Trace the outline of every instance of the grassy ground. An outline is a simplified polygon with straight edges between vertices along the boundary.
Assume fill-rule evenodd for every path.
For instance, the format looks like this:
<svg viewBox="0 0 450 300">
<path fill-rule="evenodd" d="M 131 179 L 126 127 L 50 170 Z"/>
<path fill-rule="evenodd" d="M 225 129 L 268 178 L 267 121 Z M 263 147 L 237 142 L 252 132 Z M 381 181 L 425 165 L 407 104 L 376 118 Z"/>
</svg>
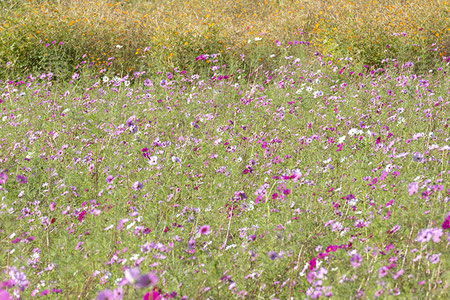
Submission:
<svg viewBox="0 0 450 300">
<path fill-rule="evenodd" d="M 89 6 L 81 1 L 33 1 L 3 1 L 1 39 L 4 62 L 0 90 L 0 299 L 26 299 L 43 296 L 53 299 L 296 299 L 330 297 L 339 299 L 362 298 L 448 299 L 450 262 L 448 249 L 450 239 L 449 188 L 449 58 L 445 51 L 445 1 L 435 1 L 422 10 L 416 1 L 381 1 L 249 2 L 227 1 L 212 2 L 128 1 L 96 2 Z M 391 24 L 404 13 L 418 24 L 417 32 L 388 28 L 376 47 L 377 27 L 367 25 L 344 40 L 351 18 L 382 26 L 389 16 Z M 332 47 L 324 39 L 325 24 L 330 24 L 333 38 L 346 46 Z M 380 56 L 370 63 L 363 58 L 369 48 Z M 185 53 L 177 39 L 192 45 Z M 173 34 L 166 41 L 162 38 L 170 29 Z M 217 43 L 205 43 L 206 36 Z M 32 44 L 36 37 L 43 43 Z"/>
</svg>

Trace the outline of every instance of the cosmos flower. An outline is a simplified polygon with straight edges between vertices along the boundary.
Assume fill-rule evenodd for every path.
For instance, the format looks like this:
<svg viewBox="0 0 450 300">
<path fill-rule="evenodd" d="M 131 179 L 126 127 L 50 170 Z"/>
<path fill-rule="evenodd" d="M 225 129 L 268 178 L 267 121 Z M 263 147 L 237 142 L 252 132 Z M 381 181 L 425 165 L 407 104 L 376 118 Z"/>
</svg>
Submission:
<svg viewBox="0 0 450 300">
<path fill-rule="evenodd" d="M 411 182 L 413 183 L 410 183 L 408 190 L 410 196 L 411 196 L 418 192 L 419 186 L 420 185 L 416 182 Z"/>
<path fill-rule="evenodd" d="M 171 160 L 173 161 L 171 162 L 177 163 L 181 163 L 182 161 L 179 157 L 173 156 L 172 156 Z"/>
<path fill-rule="evenodd" d="M 384 266 L 380 268 L 379 271 L 379 278 L 382 278 L 387 275 L 387 274 L 389 270 L 390 269 L 386 266 Z"/>
<path fill-rule="evenodd" d="M 143 186 L 141 182 L 139 181 L 135 181 L 137 182 L 134 182 L 132 186 L 133 190 L 138 190 L 142 189 Z"/>
<path fill-rule="evenodd" d="M 269 251 L 268 254 L 268 256 L 271 260 L 275 260 L 278 256 L 278 254 L 274 251 Z"/>
<path fill-rule="evenodd" d="M 209 225 L 205 225 L 201 227 L 198 232 L 202 235 L 208 235 L 210 232 L 210 227 Z"/>
<path fill-rule="evenodd" d="M 437 254 L 433 254 L 427 259 L 431 262 L 429 263 L 435 264 L 439 262 L 440 260 L 441 253 Z"/>
<path fill-rule="evenodd" d="M 106 178 L 106 182 L 109 184 L 113 182 L 114 178 L 114 176 L 110 175 L 109 174 Z"/>
<path fill-rule="evenodd" d="M 149 165 L 150 165 L 152 166 L 157 164 L 158 157 L 156 156 L 153 156 L 149 157 Z"/>
<path fill-rule="evenodd" d="M 426 229 L 422 229 L 419 233 L 416 239 L 416 241 L 423 243 L 425 243 L 431 240 L 436 243 L 439 243 L 441 238 L 443 234 L 443 232 L 442 228 L 430 228 Z"/>
<path fill-rule="evenodd" d="M 350 261 L 353 268 L 357 268 L 360 267 L 362 261 L 362 257 L 358 254 L 354 254 L 351 258 Z"/>
<path fill-rule="evenodd" d="M 5 171 L 4 169 L 1 173 L 0 171 L 0 185 L 5 184 L 8 178 L 7 173 L 6 169 Z"/>
<path fill-rule="evenodd" d="M 22 175 L 17 175 L 16 177 L 16 181 L 19 183 L 26 184 L 27 182 L 28 181 L 26 176 Z"/>
<path fill-rule="evenodd" d="M 5 300 L 13 300 L 13 299 L 6 290 L 0 289 L 0 299 Z"/>
<path fill-rule="evenodd" d="M 442 229 L 444 229 L 445 230 L 450 228 L 450 214 L 448 214 L 442 225 Z"/>
</svg>

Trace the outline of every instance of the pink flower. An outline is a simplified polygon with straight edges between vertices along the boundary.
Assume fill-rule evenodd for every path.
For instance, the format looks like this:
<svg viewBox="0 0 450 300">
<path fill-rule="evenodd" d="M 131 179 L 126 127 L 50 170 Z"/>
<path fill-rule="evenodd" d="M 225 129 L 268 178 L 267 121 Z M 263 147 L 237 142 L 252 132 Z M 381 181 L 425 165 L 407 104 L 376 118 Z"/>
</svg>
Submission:
<svg viewBox="0 0 450 300">
<path fill-rule="evenodd" d="M 205 225 L 201 227 L 198 232 L 202 235 L 208 235 L 210 232 L 210 227 L 209 225 Z"/>
<path fill-rule="evenodd" d="M 0 299 L 3 300 L 13 300 L 13 299 L 6 290 L 0 289 Z"/>
<path fill-rule="evenodd" d="M 402 269 L 397 272 L 398 273 L 393 274 L 394 281 L 395 280 L 396 280 L 403 274 L 404 270 Z"/>
<path fill-rule="evenodd" d="M 379 278 L 381 278 L 387 275 L 387 274 L 389 270 L 390 269 L 386 266 L 384 266 L 380 268 L 379 271 Z"/>
<path fill-rule="evenodd" d="M 409 190 L 409 195 L 411 196 L 416 193 L 417 193 L 419 188 L 419 184 L 416 182 L 412 182 L 409 186 L 408 192 Z"/>
<path fill-rule="evenodd" d="M 352 256 L 350 260 L 351 264 L 353 268 L 357 268 L 360 267 L 362 261 L 362 257 L 358 254 L 356 254 Z"/>
</svg>

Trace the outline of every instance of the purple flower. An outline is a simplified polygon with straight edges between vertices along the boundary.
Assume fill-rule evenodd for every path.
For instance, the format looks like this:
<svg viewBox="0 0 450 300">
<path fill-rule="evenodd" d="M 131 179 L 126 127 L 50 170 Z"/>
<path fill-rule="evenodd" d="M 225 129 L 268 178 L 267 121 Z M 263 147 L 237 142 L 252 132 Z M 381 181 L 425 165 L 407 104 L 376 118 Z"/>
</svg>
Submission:
<svg viewBox="0 0 450 300">
<path fill-rule="evenodd" d="M 0 185 L 5 184 L 8 178 L 7 173 L 6 174 L 7 170 L 2 170 L 4 171 L 0 172 Z"/>
<path fill-rule="evenodd" d="M 149 287 L 154 286 L 158 283 L 159 279 L 157 275 L 154 273 L 152 272 L 141 276 L 136 280 L 135 287 L 138 288 L 145 288 Z"/>
<path fill-rule="evenodd" d="M 130 127 L 134 125 L 133 120 L 134 122 L 136 118 L 134 115 L 132 116 L 131 117 L 127 119 L 126 124 L 129 128 Z"/>
<path fill-rule="evenodd" d="M 278 256 L 276 252 L 274 251 L 270 251 L 269 250 L 268 255 L 271 260 L 275 260 Z"/>
<path fill-rule="evenodd" d="M 441 253 L 437 254 L 433 254 L 427 259 L 431 262 L 429 263 L 435 264 L 439 262 L 440 260 Z"/>
<path fill-rule="evenodd" d="M 96 300 L 112 300 L 114 299 L 114 295 L 112 291 L 107 289 L 103 291 L 101 291 L 99 292 L 96 298 Z"/>
<path fill-rule="evenodd" d="M 360 267 L 362 261 L 362 257 L 358 254 L 356 254 L 352 256 L 350 260 L 351 264 L 354 267 L 352 268 L 356 268 Z"/>
<path fill-rule="evenodd" d="M 10 280 L 11 278 L 12 283 L 22 291 L 29 285 L 29 281 L 27 280 L 27 276 L 23 273 L 19 271 L 18 271 L 16 267 L 11 267 L 8 272 L 9 272 Z"/>
<path fill-rule="evenodd" d="M 17 175 L 16 177 L 16 181 L 19 183 L 26 184 L 27 182 L 27 177 L 23 175 Z"/>
<path fill-rule="evenodd" d="M 141 182 L 139 181 L 135 181 L 137 182 L 134 182 L 132 186 L 133 190 L 138 190 L 142 189 L 143 186 Z"/>
</svg>

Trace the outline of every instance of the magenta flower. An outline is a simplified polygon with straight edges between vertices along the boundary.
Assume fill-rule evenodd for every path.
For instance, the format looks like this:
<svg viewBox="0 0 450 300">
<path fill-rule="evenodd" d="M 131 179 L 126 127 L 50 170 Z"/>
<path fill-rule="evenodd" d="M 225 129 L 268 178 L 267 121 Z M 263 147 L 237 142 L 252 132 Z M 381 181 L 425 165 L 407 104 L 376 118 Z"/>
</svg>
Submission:
<svg viewBox="0 0 450 300">
<path fill-rule="evenodd" d="M 208 235 L 210 232 L 210 227 L 209 225 L 205 225 L 201 227 L 198 232 L 202 235 Z"/>
<path fill-rule="evenodd" d="M 448 214 L 442 225 L 442 229 L 444 229 L 445 230 L 450 228 L 450 214 Z"/>
<path fill-rule="evenodd" d="M 314 258 L 310 260 L 309 263 L 309 270 L 313 270 L 315 268 L 317 261 L 316 263 L 316 258 Z"/>
<path fill-rule="evenodd" d="M 16 181 L 19 183 L 26 184 L 27 182 L 27 177 L 23 175 L 17 175 L 16 177 Z"/>
<path fill-rule="evenodd" d="M 162 294 L 157 290 L 159 289 L 155 288 L 150 292 L 147 292 L 143 297 L 142 299 L 145 300 L 160 300 Z"/>
</svg>

